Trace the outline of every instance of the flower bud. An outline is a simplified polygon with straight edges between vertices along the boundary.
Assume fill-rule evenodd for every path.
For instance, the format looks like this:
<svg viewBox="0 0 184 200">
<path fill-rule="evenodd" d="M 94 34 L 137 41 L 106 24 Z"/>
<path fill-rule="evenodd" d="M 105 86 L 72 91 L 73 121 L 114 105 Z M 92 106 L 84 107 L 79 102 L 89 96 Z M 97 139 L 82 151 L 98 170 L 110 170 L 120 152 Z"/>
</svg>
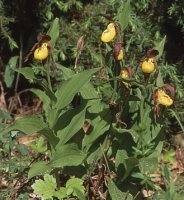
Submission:
<svg viewBox="0 0 184 200">
<path fill-rule="evenodd" d="M 121 78 L 126 79 L 127 78 L 131 78 L 132 77 L 134 72 L 133 71 L 133 67 L 131 66 L 127 66 L 129 67 L 123 67 L 121 71 L 121 75 L 120 73 L 121 77 Z M 126 87 L 127 89 L 129 86 L 130 85 L 126 82 L 122 81 L 122 82 Z"/>
<path fill-rule="evenodd" d="M 124 55 L 122 44 L 123 43 L 115 43 L 113 50 L 113 53 L 115 60 L 119 61 L 123 59 Z"/>
<path fill-rule="evenodd" d="M 141 66 L 143 73 L 148 74 L 152 73 L 155 69 L 155 67 L 154 62 L 152 58 L 148 58 L 150 59 L 143 61 L 142 65 Z"/>
</svg>

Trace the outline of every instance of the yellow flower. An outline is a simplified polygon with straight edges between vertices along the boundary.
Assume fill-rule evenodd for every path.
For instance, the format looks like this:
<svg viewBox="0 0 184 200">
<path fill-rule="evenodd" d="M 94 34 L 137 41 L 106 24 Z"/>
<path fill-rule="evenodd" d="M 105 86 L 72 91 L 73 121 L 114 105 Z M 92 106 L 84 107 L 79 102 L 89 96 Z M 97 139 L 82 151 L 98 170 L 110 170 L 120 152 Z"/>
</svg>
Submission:
<svg viewBox="0 0 184 200">
<path fill-rule="evenodd" d="M 145 61 L 143 62 L 141 68 L 142 66 L 142 71 L 147 74 L 149 74 L 153 72 L 155 68 L 154 61 L 154 60 L 155 59 L 151 58 L 149 59 L 147 60 L 149 61 Z"/>
<path fill-rule="evenodd" d="M 48 56 L 49 55 L 48 44 L 46 43 L 44 43 L 40 46 L 42 47 L 37 48 L 34 52 L 34 58 L 37 60 L 41 60 L 39 61 L 45 60 Z"/>
<path fill-rule="evenodd" d="M 163 89 L 159 89 L 157 92 L 157 100 L 158 104 L 159 104 L 163 105 L 167 107 L 167 106 L 171 106 L 173 103 L 173 99 L 168 95 L 167 95 Z"/>
<path fill-rule="evenodd" d="M 121 49 L 118 55 L 117 60 L 122 60 L 124 56 L 123 53 L 123 49 Z"/>
<path fill-rule="evenodd" d="M 101 41 L 106 43 L 112 41 L 116 35 L 116 31 L 114 23 L 110 23 L 107 27 L 108 28 L 104 31 L 103 32 L 101 36 Z"/>
<path fill-rule="evenodd" d="M 128 70 L 124 69 L 122 69 L 121 73 L 121 77 L 124 79 L 129 78 L 129 75 Z M 128 89 L 129 84 L 126 82 L 122 81 L 122 82 Z"/>
</svg>

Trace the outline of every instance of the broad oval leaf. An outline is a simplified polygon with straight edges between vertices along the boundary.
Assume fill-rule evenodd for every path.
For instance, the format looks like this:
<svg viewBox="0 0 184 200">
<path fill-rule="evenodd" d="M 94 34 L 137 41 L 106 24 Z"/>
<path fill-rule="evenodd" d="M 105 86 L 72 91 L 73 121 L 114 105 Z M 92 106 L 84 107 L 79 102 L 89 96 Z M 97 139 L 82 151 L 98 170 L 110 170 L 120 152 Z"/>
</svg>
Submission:
<svg viewBox="0 0 184 200">
<path fill-rule="evenodd" d="M 92 75 L 93 74 L 99 70 L 101 68 L 94 68 L 96 69 L 92 69 L 86 70 L 80 73 L 74 75 L 69 79 L 63 82 L 61 86 L 58 89 L 56 93 L 57 101 L 56 105 L 55 105 L 58 110 L 60 110 L 67 106 L 72 100 L 76 93 L 80 91 L 80 90 L 84 85 L 86 83 L 89 81 Z"/>
<path fill-rule="evenodd" d="M 1 134 L 3 135 L 9 132 L 14 130 L 18 130 L 24 133 L 29 134 L 36 132 L 38 132 L 42 130 L 47 127 L 47 124 L 42 121 L 39 117 L 35 116 L 29 116 L 27 117 L 28 116 L 21 118 L 17 120 L 11 125 L 2 131 Z"/>
<path fill-rule="evenodd" d="M 37 162 L 33 164 L 32 165 L 28 173 L 28 177 L 29 179 L 35 176 L 42 175 L 47 174 L 45 173 L 49 173 L 53 170 L 52 169 L 49 165 L 48 166 L 46 161 L 45 161 L 41 161 Z"/>
<path fill-rule="evenodd" d="M 77 166 L 83 163 L 83 159 L 84 160 L 86 156 L 87 155 L 78 148 L 77 144 L 68 144 L 61 146 L 57 146 L 56 151 L 50 161 L 49 166 L 56 168 L 58 167 L 71 166 Z"/>
</svg>

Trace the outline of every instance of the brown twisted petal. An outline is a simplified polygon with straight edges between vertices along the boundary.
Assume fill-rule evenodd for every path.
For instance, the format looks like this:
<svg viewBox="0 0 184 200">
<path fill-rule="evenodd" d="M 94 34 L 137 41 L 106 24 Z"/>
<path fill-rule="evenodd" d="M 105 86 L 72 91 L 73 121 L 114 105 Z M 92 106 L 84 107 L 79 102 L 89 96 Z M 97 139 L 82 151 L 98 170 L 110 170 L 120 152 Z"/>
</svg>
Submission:
<svg viewBox="0 0 184 200">
<path fill-rule="evenodd" d="M 133 77 L 134 73 L 133 66 L 129 66 L 125 68 L 127 69 L 129 76 L 129 78 Z"/>
<path fill-rule="evenodd" d="M 172 84 L 164 84 L 163 87 L 162 87 L 171 98 L 174 99 L 176 93 L 175 88 Z"/>
<path fill-rule="evenodd" d="M 118 42 L 117 41 L 114 45 L 113 49 L 113 53 L 115 60 L 119 60 L 118 59 L 119 54 L 122 49 L 122 43 Z"/>
<path fill-rule="evenodd" d="M 37 39 L 38 43 L 40 43 L 49 42 L 51 39 L 52 38 L 48 35 L 44 33 L 40 33 L 39 35 L 38 33 Z"/>
<path fill-rule="evenodd" d="M 156 57 L 159 53 L 159 51 L 155 49 L 149 49 L 146 54 L 147 58 L 151 58 Z"/>
</svg>

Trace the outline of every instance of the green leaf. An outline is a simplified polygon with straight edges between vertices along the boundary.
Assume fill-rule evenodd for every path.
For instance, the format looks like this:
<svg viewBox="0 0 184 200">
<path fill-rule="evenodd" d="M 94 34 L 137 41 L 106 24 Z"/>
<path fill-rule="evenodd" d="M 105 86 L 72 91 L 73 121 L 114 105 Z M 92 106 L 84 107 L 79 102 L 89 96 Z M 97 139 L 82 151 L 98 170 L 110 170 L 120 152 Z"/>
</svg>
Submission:
<svg viewBox="0 0 184 200">
<path fill-rule="evenodd" d="M 66 80 L 70 78 L 72 78 L 70 77 L 76 73 L 71 69 L 58 64 L 57 65 L 57 69 L 60 69 L 62 72 L 63 79 Z"/>
<path fill-rule="evenodd" d="M 89 107 L 88 110 L 88 112 L 93 113 L 98 113 L 102 112 L 105 107 L 107 108 L 107 105 L 100 99 L 91 99 L 93 100 L 88 100 L 88 103 L 87 103 Z"/>
<path fill-rule="evenodd" d="M 158 166 L 158 158 L 154 157 L 150 158 L 145 158 L 147 157 L 139 159 L 139 166 L 141 173 L 146 174 L 150 173 L 154 173 L 156 170 Z"/>
<path fill-rule="evenodd" d="M 69 79 L 63 82 L 61 86 L 58 89 L 56 93 L 57 101 L 56 105 L 55 105 L 58 110 L 60 110 L 67 106 L 72 100 L 76 93 L 80 91 L 80 90 L 84 85 L 86 83 L 89 81 L 91 76 L 101 68 L 94 68 L 96 69 L 92 69 L 86 70 L 80 73 L 74 75 Z"/>
<path fill-rule="evenodd" d="M 164 82 L 161 74 L 159 71 L 156 81 L 156 86 L 159 87 L 163 86 Z"/>
<path fill-rule="evenodd" d="M 15 56 L 11 57 L 9 61 L 8 62 L 8 63 L 5 68 L 4 80 L 6 85 L 8 88 L 11 87 L 14 80 L 15 69 L 17 64 L 18 56 Z"/>
<path fill-rule="evenodd" d="M 32 68 L 30 67 L 22 67 L 24 68 L 15 69 L 15 71 L 21 74 L 27 79 L 33 81 L 33 80 L 37 80 L 37 78 L 34 74 L 34 72 Z"/>
<path fill-rule="evenodd" d="M 56 42 L 59 36 L 59 18 L 55 18 L 50 28 L 47 33 L 51 38 L 51 45 L 53 49 L 54 47 Z"/>
<path fill-rule="evenodd" d="M 35 142 L 31 143 L 30 142 L 30 147 L 31 147 L 33 151 L 40 153 L 44 153 L 47 149 L 47 146 L 44 138 L 43 137 L 39 137 Z"/>
<path fill-rule="evenodd" d="M 30 169 L 28 173 L 28 178 L 30 179 L 35 176 L 42 175 L 47 174 L 45 173 L 49 173 L 53 170 L 52 169 L 48 164 L 46 161 L 40 161 L 32 164 Z"/>
<path fill-rule="evenodd" d="M 74 196 L 75 196 L 79 199 L 81 200 L 85 200 L 86 199 L 84 194 L 85 193 L 80 190 L 79 189 L 78 187 L 74 187 L 73 189 L 74 193 L 73 191 Z"/>
<path fill-rule="evenodd" d="M 80 149 L 79 151 L 77 144 L 68 144 L 61 146 L 57 146 L 56 151 L 50 161 L 49 166 L 56 168 L 57 167 L 72 166 L 76 166 L 81 165 L 86 156 Z"/>
<path fill-rule="evenodd" d="M 67 193 L 67 189 L 65 187 L 61 187 L 57 192 L 56 190 L 54 196 L 60 199 L 63 199 L 68 197 Z"/>
<path fill-rule="evenodd" d="M 82 87 L 80 91 L 81 95 L 84 99 L 99 99 L 99 96 L 96 90 L 93 85 L 89 82 L 90 83 L 87 83 Z"/>
<path fill-rule="evenodd" d="M 170 109 L 167 111 L 170 111 L 172 115 L 176 118 L 177 121 L 180 126 L 181 129 L 184 133 L 184 127 L 178 115 L 174 110 Z"/>
<path fill-rule="evenodd" d="M 91 125 L 93 128 L 91 132 L 90 132 L 86 135 L 85 136 L 83 140 L 82 146 L 84 147 L 82 148 L 86 150 L 84 151 L 88 151 L 91 146 L 97 138 L 98 138 L 102 135 L 108 130 L 110 125 L 107 121 L 103 119 L 99 116 L 98 116 L 93 120 L 91 121 Z"/>
<path fill-rule="evenodd" d="M 166 36 L 164 36 L 164 38 L 158 43 L 156 43 L 156 45 L 154 49 L 158 50 L 159 51 L 159 55 L 155 58 L 159 59 L 162 55 L 163 53 L 166 40 Z"/>
<path fill-rule="evenodd" d="M 29 155 L 29 152 L 27 148 L 24 144 L 18 144 L 17 149 L 18 147 L 18 149 L 21 153 L 23 156 Z"/>
<path fill-rule="evenodd" d="M 48 114 L 47 118 L 49 118 L 47 120 L 49 124 L 49 127 L 52 129 L 54 127 L 58 120 L 58 112 L 56 108 L 52 109 L 51 109 Z"/>
<path fill-rule="evenodd" d="M 131 11 L 130 4 L 130 0 L 126 0 L 128 1 L 124 3 L 124 5 L 119 8 L 118 14 L 117 18 L 119 22 L 121 27 L 121 31 L 123 32 L 126 28 L 128 25 L 130 21 L 130 19 L 131 15 L 130 17 Z"/>
<path fill-rule="evenodd" d="M 34 188 L 34 193 L 40 196 L 45 199 L 48 199 L 53 197 L 55 193 L 56 185 L 56 181 L 54 177 L 48 174 L 45 174 L 44 176 L 44 180 L 38 179 L 40 180 L 36 180 L 34 184 L 32 186 L 33 190 Z"/>
<path fill-rule="evenodd" d="M 2 110 L 0 110 L 0 119 L 12 120 L 12 118 L 10 114 L 9 113 Z"/>
<path fill-rule="evenodd" d="M 129 193 L 125 193 L 119 190 L 118 188 L 112 180 L 110 179 L 108 182 L 108 190 L 110 195 L 112 199 L 113 200 L 133 200 L 133 196 Z"/>
<path fill-rule="evenodd" d="M 43 135 L 47 138 L 47 140 L 51 146 L 55 148 L 55 147 L 59 140 L 59 138 L 57 138 L 52 129 L 51 129 L 47 127 L 43 129 L 38 132 Z"/>
<path fill-rule="evenodd" d="M 122 163 L 124 163 L 125 159 L 127 159 L 128 158 L 127 153 L 125 150 L 118 150 L 116 154 L 115 163 L 115 167 L 118 168 L 118 166 Z"/>
<path fill-rule="evenodd" d="M 115 131 L 119 134 L 122 134 L 123 136 L 123 133 L 130 133 L 135 143 L 138 141 L 139 137 L 138 133 L 134 130 L 132 129 L 128 129 L 116 128 L 114 123 L 113 127 Z"/>
<path fill-rule="evenodd" d="M 61 139 L 60 140 L 58 144 L 59 146 L 64 144 L 68 142 L 82 127 L 84 123 L 85 119 L 85 115 L 86 109 L 83 109 L 83 110 L 73 117 L 74 116 L 70 116 L 71 122 L 66 127 L 62 129 L 57 132 L 57 136 Z"/>
<path fill-rule="evenodd" d="M 68 191 L 67 194 L 69 195 L 73 193 L 74 196 L 77 196 L 75 192 L 75 188 L 76 189 L 82 193 L 83 194 L 83 198 L 84 196 L 85 189 L 83 185 L 83 180 L 78 178 L 72 178 L 68 180 L 66 184 L 66 187 Z"/>
<path fill-rule="evenodd" d="M 138 165 L 139 162 L 138 159 L 137 159 L 133 157 L 128 157 L 130 158 L 125 159 L 124 163 L 122 164 L 124 164 L 125 172 L 124 176 L 122 177 L 121 181 L 125 180 L 129 175 L 130 173 L 133 169 L 134 168 Z"/>
<path fill-rule="evenodd" d="M 46 92 L 41 91 L 43 90 L 37 89 L 32 88 L 31 90 L 30 88 L 30 91 L 37 95 L 43 103 L 43 106 L 44 110 L 48 112 L 48 111 L 50 107 L 50 98 L 44 93 Z"/>
<path fill-rule="evenodd" d="M 18 130 L 24 133 L 29 134 L 36 132 L 38 132 L 47 127 L 47 124 L 46 124 L 39 118 L 35 116 L 27 116 L 22 118 L 21 118 L 17 120 L 11 125 L 2 131 L 1 134 L 3 135 L 9 132 L 14 130 Z"/>
</svg>

